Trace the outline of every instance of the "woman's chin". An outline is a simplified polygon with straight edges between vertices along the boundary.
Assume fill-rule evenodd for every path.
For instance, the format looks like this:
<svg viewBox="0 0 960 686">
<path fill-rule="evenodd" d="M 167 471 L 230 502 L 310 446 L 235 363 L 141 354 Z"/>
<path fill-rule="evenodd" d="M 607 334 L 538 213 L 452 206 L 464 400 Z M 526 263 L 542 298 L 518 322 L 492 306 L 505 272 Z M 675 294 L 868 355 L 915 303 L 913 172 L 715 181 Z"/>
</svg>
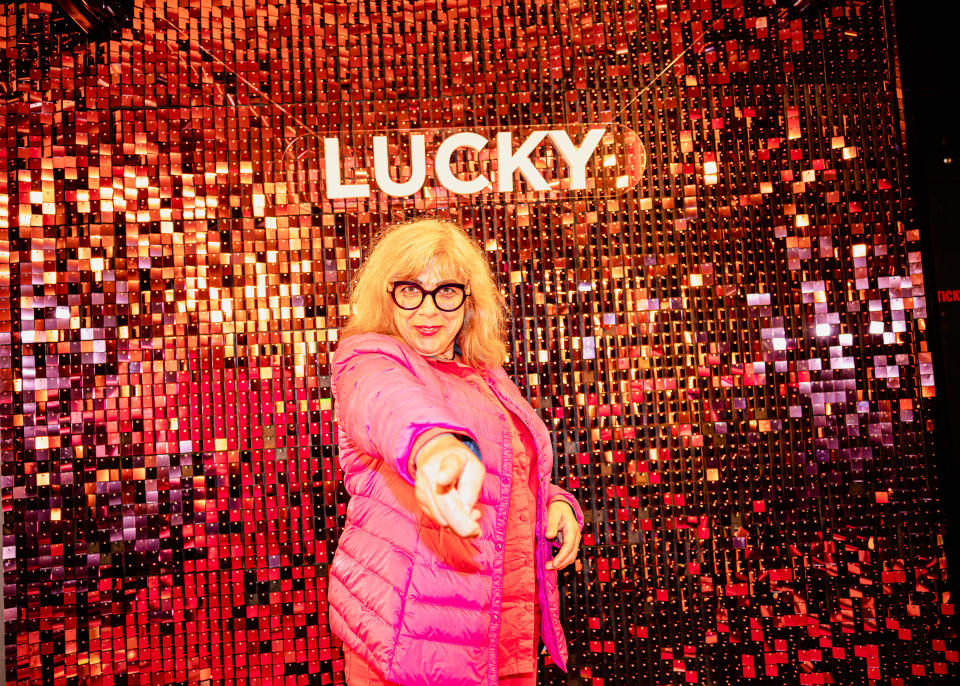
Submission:
<svg viewBox="0 0 960 686">
<path fill-rule="evenodd" d="M 426 344 L 418 344 L 412 346 L 417 352 L 426 357 L 447 357 L 450 355 L 445 353 L 449 352 L 450 346 L 446 346 Z"/>
<path fill-rule="evenodd" d="M 417 350 L 420 354 L 426 357 L 444 357 L 442 350 L 434 348 L 421 348 Z"/>
<path fill-rule="evenodd" d="M 401 328 L 401 337 L 407 344 L 412 349 L 423 356 L 428 357 L 450 357 L 452 352 L 454 341 L 449 338 L 449 335 L 444 336 L 440 335 L 447 332 L 438 331 L 429 336 L 422 335 L 415 330 L 411 331 L 403 331 Z"/>
</svg>

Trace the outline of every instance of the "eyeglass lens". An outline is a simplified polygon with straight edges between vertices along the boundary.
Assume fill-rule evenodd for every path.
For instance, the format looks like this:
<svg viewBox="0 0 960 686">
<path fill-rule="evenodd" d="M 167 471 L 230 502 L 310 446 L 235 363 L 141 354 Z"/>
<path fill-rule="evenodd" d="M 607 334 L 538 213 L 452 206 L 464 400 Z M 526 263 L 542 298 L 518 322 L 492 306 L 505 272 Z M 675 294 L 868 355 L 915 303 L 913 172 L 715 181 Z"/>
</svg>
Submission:
<svg viewBox="0 0 960 686">
<path fill-rule="evenodd" d="M 417 309 L 428 294 L 432 297 L 437 308 L 444 311 L 452 311 L 457 309 L 463 304 L 466 295 L 464 286 L 460 284 L 442 284 L 430 292 L 415 282 L 396 282 L 391 292 L 393 299 L 398 306 L 404 309 Z"/>
</svg>

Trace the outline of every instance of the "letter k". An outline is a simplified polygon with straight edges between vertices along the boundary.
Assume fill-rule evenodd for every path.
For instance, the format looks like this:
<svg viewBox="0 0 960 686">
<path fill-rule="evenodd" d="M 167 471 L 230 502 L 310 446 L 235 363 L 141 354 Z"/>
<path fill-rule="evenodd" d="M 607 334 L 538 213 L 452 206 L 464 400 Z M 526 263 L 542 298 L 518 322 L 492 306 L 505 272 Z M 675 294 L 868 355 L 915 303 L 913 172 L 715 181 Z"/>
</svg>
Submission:
<svg viewBox="0 0 960 686">
<path fill-rule="evenodd" d="M 547 135 L 549 131 L 534 131 L 514 153 L 512 147 L 512 132 L 501 132 L 497 133 L 498 177 L 498 188 L 500 192 L 512 192 L 514 188 L 514 174 L 518 169 L 533 189 L 537 191 L 547 191 L 551 189 L 546 181 L 530 160 L 528 156 Z"/>
</svg>

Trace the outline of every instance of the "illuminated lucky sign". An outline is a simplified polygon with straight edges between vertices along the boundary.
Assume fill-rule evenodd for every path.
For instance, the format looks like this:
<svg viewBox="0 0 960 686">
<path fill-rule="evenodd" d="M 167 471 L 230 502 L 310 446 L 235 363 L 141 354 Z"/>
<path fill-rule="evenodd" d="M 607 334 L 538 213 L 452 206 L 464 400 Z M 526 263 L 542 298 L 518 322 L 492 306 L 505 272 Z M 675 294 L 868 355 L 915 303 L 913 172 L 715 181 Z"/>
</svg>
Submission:
<svg viewBox="0 0 960 686">
<path fill-rule="evenodd" d="M 332 136 L 307 135 L 289 144 L 281 162 L 288 180 L 303 193 L 318 192 L 330 200 L 363 199 L 379 194 L 391 198 L 406 198 L 420 194 L 430 197 L 441 195 L 520 194 L 550 197 L 576 191 L 595 190 L 605 196 L 631 188 L 638 182 L 645 162 L 645 151 L 636 133 L 620 125 L 591 125 L 572 128 L 540 128 L 524 131 L 483 129 L 453 132 L 431 129 L 378 133 L 361 131 Z"/>
</svg>

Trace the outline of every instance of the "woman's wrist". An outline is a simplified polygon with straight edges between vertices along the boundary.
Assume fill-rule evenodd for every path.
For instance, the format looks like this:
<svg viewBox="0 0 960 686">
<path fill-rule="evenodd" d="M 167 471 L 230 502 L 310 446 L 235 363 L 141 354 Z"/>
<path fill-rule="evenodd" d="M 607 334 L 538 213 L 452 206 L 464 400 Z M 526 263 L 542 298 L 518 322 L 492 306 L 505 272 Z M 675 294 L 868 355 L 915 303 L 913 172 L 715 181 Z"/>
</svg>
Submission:
<svg viewBox="0 0 960 686">
<path fill-rule="evenodd" d="M 461 445 L 468 447 L 478 460 L 481 460 L 479 449 L 475 441 L 468 436 L 437 429 L 424 433 L 415 443 L 408 464 L 408 473 L 415 478 L 417 468 L 422 461 L 421 456 L 429 456 L 431 451 L 445 443 L 452 448 Z"/>
<path fill-rule="evenodd" d="M 423 434 L 417 439 L 411 452 L 410 458 L 408 466 L 410 475 L 415 477 L 417 468 L 422 461 L 421 457 L 428 456 L 434 450 L 446 443 L 449 447 L 459 443 L 454 434 L 446 430 L 438 429 L 433 429 Z M 453 444 L 451 441 L 457 441 Z"/>
</svg>

